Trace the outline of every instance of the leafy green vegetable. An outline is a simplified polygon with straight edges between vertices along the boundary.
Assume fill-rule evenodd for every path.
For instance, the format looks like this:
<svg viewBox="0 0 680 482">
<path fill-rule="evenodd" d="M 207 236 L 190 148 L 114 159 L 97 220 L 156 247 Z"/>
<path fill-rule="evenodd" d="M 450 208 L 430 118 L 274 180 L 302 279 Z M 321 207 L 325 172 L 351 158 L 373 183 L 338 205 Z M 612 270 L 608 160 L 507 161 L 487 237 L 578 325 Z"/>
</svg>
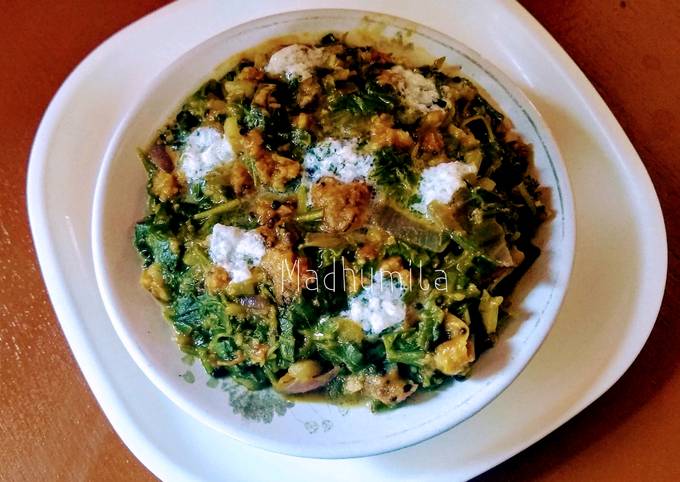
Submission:
<svg viewBox="0 0 680 482">
<path fill-rule="evenodd" d="M 241 202 L 240 200 L 231 200 L 219 205 L 204 211 L 198 213 L 193 215 L 193 218 L 197 220 L 204 219 L 223 214 L 234 210 L 240 206 Z"/>
<path fill-rule="evenodd" d="M 420 349 L 426 351 L 430 350 L 435 340 L 439 339 L 440 331 L 440 326 L 444 318 L 444 310 L 437 305 L 434 299 L 431 296 L 425 303 L 419 314 L 420 320 L 417 332 L 417 344 Z"/>
<path fill-rule="evenodd" d="M 281 313 L 279 317 L 280 334 L 279 339 L 279 354 L 286 367 L 293 363 L 296 357 L 296 344 L 295 333 L 301 329 L 309 329 L 315 322 L 315 309 L 312 301 L 308 296 L 304 296 L 287 306 Z"/>
<path fill-rule="evenodd" d="M 367 116 L 382 112 L 387 113 L 393 112 L 398 104 L 397 98 L 391 90 L 387 87 L 382 87 L 375 82 L 369 80 L 363 88 L 352 93 L 344 94 L 337 94 L 334 98 L 330 100 L 330 107 L 332 111 L 348 111 L 356 115 Z"/>
<path fill-rule="evenodd" d="M 236 382 L 244 386 L 250 390 L 258 390 L 266 387 L 270 385 L 270 381 L 263 369 L 257 366 L 247 365 L 236 365 L 228 368 L 229 376 Z"/>
<path fill-rule="evenodd" d="M 157 263 L 161 266 L 164 279 L 170 286 L 174 285 L 174 281 L 173 276 L 178 264 L 179 258 L 179 245 L 169 228 L 167 224 L 153 224 L 153 218 L 149 217 L 135 226 L 134 235 L 134 245 L 143 258 L 145 267 L 150 266 L 153 262 Z"/>
<path fill-rule="evenodd" d="M 266 127 L 267 119 L 267 115 L 264 110 L 257 106 L 252 104 L 243 107 L 243 113 L 242 122 L 248 130 L 257 129 L 264 131 Z"/>
<path fill-rule="evenodd" d="M 384 191 L 392 199 L 404 206 L 409 205 L 417 191 L 418 185 L 418 177 L 412 165 L 410 153 L 406 151 L 399 151 L 391 147 L 381 149 L 374 154 L 374 165 L 371 177 Z"/>
<path fill-rule="evenodd" d="M 472 116 L 476 116 L 476 115 L 485 117 L 489 119 L 493 128 L 494 129 L 498 129 L 504 120 L 504 115 L 492 107 L 489 102 L 480 95 L 478 93 L 467 106 L 468 111 Z"/>
<path fill-rule="evenodd" d="M 398 240 L 393 244 L 389 245 L 386 250 L 386 256 L 399 256 L 407 262 L 411 266 L 419 269 L 427 266 L 431 263 L 432 258 L 425 249 L 420 248 L 413 246 L 406 242 Z"/>
<path fill-rule="evenodd" d="M 295 127 L 297 128 L 293 128 L 290 134 L 290 141 L 293 147 L 292 152 L 294 158 L 300 160 L 304 157 L 305 152 L 311 147 L 312 143 L 312 137 L 310 133 L 305 130 Z"/>
<path fill-rule="evenodd" d="M 361 342 L 356 339 L 352 339 L 343 336 L 343 332 L 340 327 L 342 323 L 347 322 L 342 318 L 331 318 L 322 321 L 317 326 L 309 335 L 313 347 L 319 353 L 321 357 L 336 365 L 343 365 L 347 367 L 351 373 L 358 372 L 365 366 L 363 353 L 361 347 Z"/>
<path fill-rule="evenodd" d="M 410 330 L 404 331 L 399 329 L 387 334 L 382 337 L 385 348 L 386 359 L 391 362 L 396 363 L 401 363 L 418 367 L 424 367 L 426 351 L 420 348 L 418 341 L 418 332 L 415 330 Z"/>
<path fill-rule="evenodd" d="M 169 316 L 175 327 L 180 333 L 189 334 L 195 329 L 200 328 L 219 328 L 226 329 L 229 325 L 224 305 L 218 297 L 206 294 L 196 296 L 185 296 L 179 297 L 170 305 Z"/>
</svg>

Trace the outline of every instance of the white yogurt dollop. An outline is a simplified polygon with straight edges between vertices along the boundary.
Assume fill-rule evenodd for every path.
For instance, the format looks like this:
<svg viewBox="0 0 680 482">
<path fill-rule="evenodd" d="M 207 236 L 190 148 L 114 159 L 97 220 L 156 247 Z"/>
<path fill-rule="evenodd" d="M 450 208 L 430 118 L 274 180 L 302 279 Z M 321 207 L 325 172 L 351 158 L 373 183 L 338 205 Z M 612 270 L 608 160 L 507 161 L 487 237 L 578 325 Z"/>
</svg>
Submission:
<svg viewBox="0 0 680 482">
<path fill-rule="evenodd" d="M 351 319 L 361 325 L 366 333 L 378 334 L 388 328 L 404 321 L 406 313 L 406 306 L 403 300 L 405 289 L 393 276 L 386 276 L 384 272 L 380 270 L 375 274 L 371 285 L 366 287 L 350 300 L 349 309 L 345 311 L 341 315 Z"/>
<path fill-rule="evenodd" d="M 406 69 L 403 66 L 397 65 L 388 70 L 390 71 L 396 80 L 394 86 L 401 96 L 404 104 L 409 108 L 422 113 L 426 113 L 435 110 L 442 110 L 435 103 L 440 97 L 439 93 L 433 80 L 425 77 L 421 74 L 412 70 Z"/>
<path fill-rule="evenodd" d="M 198 182 L 207 174 L 220 165 L 226 164 L 232 160 L 234 155 L 231 145 L 227 139 L 218 131 L 209 127 L 200 127 L 189 135 L 179 161 L 180 167 L 189 182 Z"/>
<path fill-rule="evenodd" d="M 261 235 L 255 231 L 247 231 L 236 227 L 223 225 L 218 223 L 214 226 L 209 239 L 209 254 L 212 261 L 226 270 L 232 282 L 243 282 L 251 277 L 251 268 L 259 265 L 265 253 L 264 241 Z"/>
<path fill-rule="evenodd" d="M 333 177 L 345 183 L 367 179 L 373 166 L 373 156 L 359 152 L 357 139 L 339 140 L 329 138 L 318 143 L 307 152 L 302 160 L 306 178 L 313 183 L 324 177 Z"/>
<path fill-rule="evenodd" d="M 435 201 L 445 204 L 451 202 L 453 196 L 457 191 L 465 186 L 465 177 L 476 173 L 476 167 L 472 165 L 461 162 L 449 162 L 427 168 L 422 172 L 419 188 L 420 201 L 411 207 L 422 214 L 427 214 L 429 204 Z"/>
<path fill-rule="evenodd" d="M 317 48 L 299 44 L 293 44 L 279 50 L 272 55 L 264 69 L 266 73 L 272 76 L 277 76 L 288 80 L 299 79 L 301 81 L 313 76 L 315 68 L 323 66 L 327 61 L 328 55 L 324 48 Z"/>
</svg>

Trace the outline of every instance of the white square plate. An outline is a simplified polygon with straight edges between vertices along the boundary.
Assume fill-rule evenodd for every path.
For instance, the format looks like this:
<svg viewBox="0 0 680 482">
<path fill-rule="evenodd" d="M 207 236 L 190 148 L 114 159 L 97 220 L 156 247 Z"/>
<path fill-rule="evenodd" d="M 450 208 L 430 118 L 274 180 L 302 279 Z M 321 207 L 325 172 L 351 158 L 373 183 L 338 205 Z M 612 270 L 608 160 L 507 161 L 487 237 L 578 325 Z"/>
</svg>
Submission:
<svg viewBox="0 0 680 482">
<path fill-rule="evenodd" d="M 97 399 L 122 439 L 149 469 L 164 480 L 316 480 L 321 473 L 326 480 L 432 480 L 468 478 L 490 468 L 549 433 L 584 408 L 612 385 L 634 360 L 652 328 L 662 297 L 666 271 L 666 239 L 658 200 L 640 160 L 619 125 L 585 77 L 549 35 L 514 1 L 349 1 L 269 0 L 246 4 L 214 1 L 184 1 L 167 6 L 118 33 L 90 55 L 65 82 L 45 115 L 34 144 L 28 175 L 28 206 L 34 240 L 48 290 L 63 329 L 80 366 Z M 94 280 L 89 233 L 94 182 L 105 149 L 120 118 L 152 78 L 179 55 L 222 30 L 251 19 L 288 10 L 326 7 L 374 10 L 410 19 L 458 38 L 502 69 L 533 101 L 553 131 L 568 168 L 575 196 L 578 237 L 572 282 L 562 310 L 545 344 L 520 377 L 496 400 L 471 419 L 433 440 L 390 454 L 351 460 L 305 460 L 253 449 L 205 427 L 183 413 L 154 388 L 129 357 L 117 337 L 105 313 Z"/>
</svg>

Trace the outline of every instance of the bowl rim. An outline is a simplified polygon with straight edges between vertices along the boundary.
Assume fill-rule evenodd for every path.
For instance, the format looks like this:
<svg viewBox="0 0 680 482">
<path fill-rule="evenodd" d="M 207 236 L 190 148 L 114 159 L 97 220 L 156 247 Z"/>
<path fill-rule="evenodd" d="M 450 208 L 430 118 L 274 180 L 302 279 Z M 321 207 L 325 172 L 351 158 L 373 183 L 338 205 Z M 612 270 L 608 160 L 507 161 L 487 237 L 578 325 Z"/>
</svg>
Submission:
<svg viewBox="0 0 680 482">
<path fill-rule="evenodd" d="M 295 456 L 318 458 L 351 458 L 382 454 L 415 445 L 447 431 L 477 413 L 502 393 L 522 372 L 541 347 L 551 329 L 563 303 L 573 269 L 576 231 L 573 195 L 566 167 L 551 130 L 536 107 L 516 84 L 497 67 L 470 47 L 452 37 L 437 30 L 401 17 L 358 9 L 317 8 L 296 10 L 260 17 L 227 29 L 204 40 L 178 57 L 156 75 L 135 99 L 118 125 L 107 147 L 96 179 L 91 228 L 92 256 L 98 289 L 107 313 L 118 336 L 135 363 L 159 390 L 177 405 L 203 424 L 240 441 L 263 449 Z M 129 126 L 144 108 L 149 95 L 169 76 L 176 72 L 179 66 L 210 45 L 236 37 L 241 32 L 264 27 L 269 23 L 288 19 L 292 21 L 300 16 L 316 16 L 330 18 L 334 15 L 370 18 L 369 22 L 395 26 L 400 30 L 411 30 L 458 51 L 498 83 L 523 111 L 534 128 L 550 158 L 549 163 L 557 182 L 563 230 L 559 256 L 563 267 L 555 281 L 551 293 L 553 300 L 541 325 L 531 334 L 529 348 L 525 347 L 515 361 L 515 367 L 500 380 L 488 385 L 475 395 L 475 403 L 466 405 L 453 417 L 437 425 L 411 428 L 392 437 L 383 438 L 366 448 L 357 448 L 350 444 L 338 444 L 327 447 L 300 446 L 295 441 L 279 442 L 225 423 L 204 412 L 198 404 L 167 381 L 164 374 L 153 367 L 129 330 L 124 316 L 119 311 L 111 277 L 108 273 L 103 239 L 104 215 L 111 170 Z"/>
</svg>

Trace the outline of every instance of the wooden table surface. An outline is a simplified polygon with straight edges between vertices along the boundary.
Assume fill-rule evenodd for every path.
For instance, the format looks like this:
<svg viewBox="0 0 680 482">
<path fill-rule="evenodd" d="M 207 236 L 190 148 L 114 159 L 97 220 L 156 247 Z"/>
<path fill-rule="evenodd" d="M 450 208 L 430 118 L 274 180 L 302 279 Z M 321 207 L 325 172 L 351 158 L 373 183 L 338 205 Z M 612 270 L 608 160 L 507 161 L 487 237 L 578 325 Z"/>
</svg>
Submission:
<svg viewBox="0 0 680 482">
<path fill-rule="evenodd" d="M 165 2 L 158 0 L 141 0 L 126 2 L 76 0 L 68 2 L 42 0 L 30 2 L 3 2 L 0 27 L 0 283 L 0 480 L 150 480 L 154 478 L 134 457 L 116 436 L 91 394 L 67 346 L 45 292 L 29 232 L 25 201 L 25 177 L 30 146 L 41 116 L 55 91 L 80 60 L 111 34 Z M 635 145 L 656 186 L 666 217 L 670 255 L 669 275 L 665 300 L 653 333 L 638 359 L 618 383 L 589 408 L 542 441 L 484 475 L 480 480 L 680 480 L 680 324 L 678 320 L 680 289 L 678 277 L 680 223 L 676 222 L 680 205 L 680 88 L 680 2 L 665 0 L 525 0 L 521 2 L 551 32 L 593 82 Z"/>
</svg>

